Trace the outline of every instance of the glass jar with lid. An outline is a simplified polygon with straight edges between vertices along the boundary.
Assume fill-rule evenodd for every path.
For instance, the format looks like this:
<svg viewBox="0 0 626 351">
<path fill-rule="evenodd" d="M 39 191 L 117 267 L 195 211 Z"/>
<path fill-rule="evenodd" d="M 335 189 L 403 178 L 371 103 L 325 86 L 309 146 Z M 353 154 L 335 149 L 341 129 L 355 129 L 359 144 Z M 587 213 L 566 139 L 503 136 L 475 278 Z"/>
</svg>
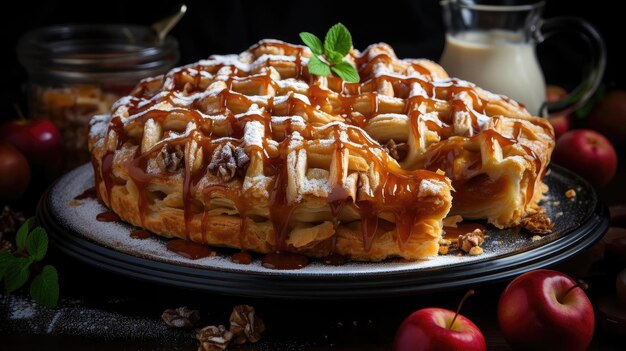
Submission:
<svg viewBox="0 0 626 351">
<path fill-rule="evenodd" d="M 112 104 L 121 97 L 129 93 L 136 84 L 143 78 L 164 74 L 177 63 L 179 58 L 178 43 L 173 37 L 169 36 L 161 40 L 150 27 L 131 25 L 100 25 L 73 24 L 39 28 L 27 33 L 21 37 L 17 47 L 18 58 L 29 74 L 29 110 L 31 115 L 51 119 L 60 130 L 64 141 L 67 168 L 73 167 L 88 161 L 87 141 L 89 121 L 93 115 L 108 113 Z"/>
</svg>

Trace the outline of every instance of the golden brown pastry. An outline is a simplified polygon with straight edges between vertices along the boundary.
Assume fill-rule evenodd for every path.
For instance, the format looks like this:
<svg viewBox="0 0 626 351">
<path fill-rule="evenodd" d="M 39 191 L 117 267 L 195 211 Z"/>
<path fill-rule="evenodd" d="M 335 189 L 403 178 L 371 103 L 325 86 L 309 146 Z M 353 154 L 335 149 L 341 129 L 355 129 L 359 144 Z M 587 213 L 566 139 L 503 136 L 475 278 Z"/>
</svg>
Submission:
<svg viewBox="0 0 626 351">
<path fill-rule="evenodd" d="M 466 82 L 450 79 L 440 66 L 427 60 L 398 59 L 388 44 L 374 44 L 361 53 L 353 49 L 347 58 L 359 71 L 362 83 L 347 83 L 336 77 L 309 76 L 307 65 L 311 52 L 305 47 L 265 39 L 239 55 L 216 56 L 172 71 L 168 74 L 143 81 L 130 95 L 114 104 L 110 115 L 95 116 L 91 121 L 90 146 L 99 198 L 125 221 L 167 237 L 177 237 L 215 246 L 234 247 L 258 252 L 287 251 L 313 256 L 337 254 L 356 260 L 378 261 L 392 256 L 420 260 L 437 254 L 443 220 L 450 210 L 452 185 L 456 190 L 452 212 L 471 218 L 485 218 L 497 226 L 512 226 L 537 210 L 540 197 L 546 189 L 542 179 L 553 144 L 553 131 L 546 121 L 529 115 L 524 108 L 505 98 L 484 91 Z"/>
</svg>

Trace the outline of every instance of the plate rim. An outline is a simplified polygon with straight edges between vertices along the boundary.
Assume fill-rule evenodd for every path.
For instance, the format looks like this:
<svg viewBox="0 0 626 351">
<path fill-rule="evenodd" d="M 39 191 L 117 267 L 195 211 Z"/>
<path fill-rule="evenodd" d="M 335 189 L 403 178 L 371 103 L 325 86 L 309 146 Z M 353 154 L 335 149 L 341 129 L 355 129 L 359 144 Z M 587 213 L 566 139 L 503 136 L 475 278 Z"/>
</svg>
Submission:
<svg viewBox="0 0 626 351">
<path fill-rule="evenodd" d="M 557 165 L 550 165 L 552 170 L 574 179 L 577 183 L 590 189 L 594 195 L 594 202 L 588 218 L 578 226 L 563 233 L 556 239 L 521 252 L 513 252 L 479 261 L 463 262 L 451 266 L 423 268 L 419 271 L 409 270 L 369 273 L 285 275 L 280 272 L 234 271 L 217 267 L 196 267 L 155 260 L 122 252 L 94 241 L 59 223 L 51 212 L 51 192 L 58 181 L 46 190 L 38 203 L 37 216 L 41 223 L 48 231 L 52 243 L 67 255 L 101 269 L 125 276 L 162 284 L 221 294 L 256 297 L 307 299 L 352 298 L 405 295 L 438 291 L 500 281 L 533 269 L 547 267 L 566 260 L 599 240 L 609 227 L 608 208 L 600 201 L 591 185 L 575 173 Z"/>
</svg>

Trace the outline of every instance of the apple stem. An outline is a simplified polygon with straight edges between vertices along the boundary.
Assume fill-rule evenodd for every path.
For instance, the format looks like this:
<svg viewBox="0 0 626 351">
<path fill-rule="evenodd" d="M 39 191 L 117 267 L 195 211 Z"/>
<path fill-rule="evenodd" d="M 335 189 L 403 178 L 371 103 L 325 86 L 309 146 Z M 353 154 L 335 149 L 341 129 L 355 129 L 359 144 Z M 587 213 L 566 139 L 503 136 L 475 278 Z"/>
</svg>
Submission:
<svg viewBox="0 0 626 351">
<path fill-rule="evenodd" d="M 584 290 L 587 290 L 588 288 L 588 284 L 583 281 L 579 281 L 578 283 L 574 285 L 569 288 L 568 289 L 563 296 L 563 299 L 565 299 L 568 294 L 574 289 L 576 288 L 580 288 Z"/>
<path fill-rule="evenodd" d="M 19 105 L 18 104 L 14 104 L 14 108 L 20 120 L 25 121 L 26 119 Z"/>
<path fill-rule="evenodd" d="M 448 325 L 448 329 L 452 329 L 453 326 L 465 301 L 471 296 L 474 295 L 475 291 L 472 289 L 468 290 L 461 300 L 458 306 L 455 314 L 449 326 Z"/>
</svg>

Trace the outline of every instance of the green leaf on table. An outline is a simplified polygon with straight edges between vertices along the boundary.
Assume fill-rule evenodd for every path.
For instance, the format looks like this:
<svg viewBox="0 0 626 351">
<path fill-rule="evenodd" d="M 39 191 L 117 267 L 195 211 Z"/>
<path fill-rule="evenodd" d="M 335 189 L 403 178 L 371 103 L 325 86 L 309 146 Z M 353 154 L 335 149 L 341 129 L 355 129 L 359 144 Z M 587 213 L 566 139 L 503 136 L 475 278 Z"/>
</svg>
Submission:
<svg viewBox="0 0 626 351">
<path fill-rule="evenodd" d="M 347 55 L 352 47 L 352 38 L 350 33 L 346 27 L 342 23 L 338 23 L 331 27 L 328 31 L 325 38 L 324 44 L 325 54 L 332 51 L 337 52 L 343 56 Z"/>
<path fill-rule="evenodd" d="M 310 74 L 314 74 L 320 76 L 328 76 L 331 72 L 329 66 L 325 63 L 320 60 L 317 56 L 314 56 L 309 59 L 308 64 L 308 70 Z"/>
<path fill-rule="evenodd" d="M 4 283 L 5 287 L 8 292 L 13 292 L 21 287 L 25 284 L 29 277 L 29 268 L 33 261 L 29 258 L 21 257 L 15 257 L 10 263 L 5 273 L 4 279 Z"/>
<path fill-rule="evenodd" d="M 15 256 L 11 253 L 7 251 L 3 252 L 0 252 L 0 281 L 2 280 L 4 276 L 6 271 L 11 263 L 15 258 Z"/>
<path fill-rule="evenodd" d="M 323 45 L 321 41 L 318 37 L 311 33 L 307 32 L 301 32 L 299 35 L 304 44 L 308 46 L 313 53 L 313 54 L 318 55 L 324 54 L 323 53 Z"/>
<path fill-rule="evenodd" d="M 58 274 L 56 269 L 50 265 L 46 265 L 43 269 L 40 274 L 33 279 L 30 286 L 30 296 L 38 303 L 49 308 L 53 308 L 56 307 L 58 301 L 59 295 Z"/>
<path fill-rule="evenodd" d="M 49 243 L 47 234 L 42 227 L 36 227 L 29 235 L 26 240 L 26 249 L 30 255 L 35 261 L 39 261 L 43 259 L 47 252 Z"/>
<path fill-rule="evenodd" d="M 17 252 L 22 251 L 26 246 L 26 240 L 29 234 L 33 229 L 36 225 L 36 217 L 31 217 L 26 220 L 18 230 L 16 234 L 16 240 Z"/>
<path fill-rule="evenodd" d="M 331 67 L 331 69 L 334 73 L 345 81 L 351 83 L 358 83 L 360 78 L 358 73 L 354 67 L 348 62 L 344 61 Z"/>
</svg>

